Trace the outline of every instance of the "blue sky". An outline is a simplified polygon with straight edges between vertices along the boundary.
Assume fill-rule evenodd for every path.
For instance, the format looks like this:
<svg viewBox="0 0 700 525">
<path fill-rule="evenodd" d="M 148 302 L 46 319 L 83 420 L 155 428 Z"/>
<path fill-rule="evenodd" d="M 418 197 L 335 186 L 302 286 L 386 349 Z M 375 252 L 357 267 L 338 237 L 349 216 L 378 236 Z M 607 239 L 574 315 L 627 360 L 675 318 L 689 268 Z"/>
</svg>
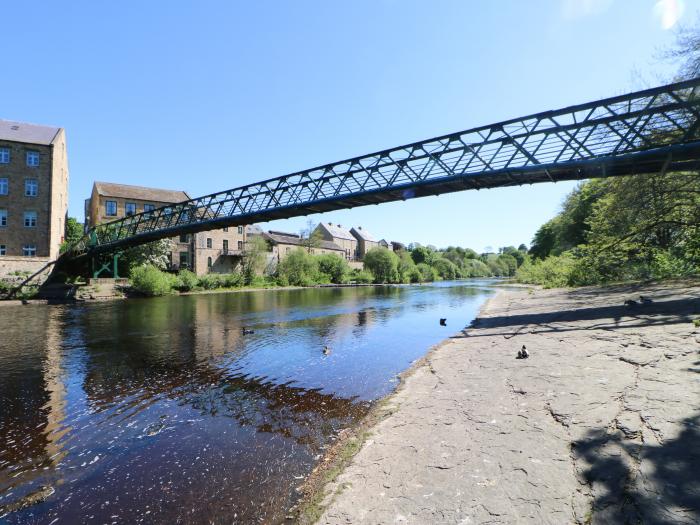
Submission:
<svg viewBox="0 0 700 525">
<path fill-rule="evenodd" d="M 448 1 L 376 0 L 341 2 L 300 0 L 284 2 L 178 1 L 73 2 L 4 2 L 2 14 L 3 70 L 0 85 L 0 118 L 62 126 L 67 130 L 70 170 L 70 215 L 83 219 L 83 204 L 94 180 L 182 189 L 195 196 L 462 129 L 647 87 L 670 80 L 676 65 L 659 59 L 660 51 L 673 43 L 678 25 L 694 22 L 700 0 L 532 0 Z M 461 245 L 479 250 L 530 241 L 538 226 L 553 216 L 573 184 L 558 184 L 462 193 L 311 216 L 311 220 L 363 226 L 378 237 L 440 246 Z M 298 232 L 307 222 L 306 217 L 261 225 L 267 228 Z"/>
</svg>

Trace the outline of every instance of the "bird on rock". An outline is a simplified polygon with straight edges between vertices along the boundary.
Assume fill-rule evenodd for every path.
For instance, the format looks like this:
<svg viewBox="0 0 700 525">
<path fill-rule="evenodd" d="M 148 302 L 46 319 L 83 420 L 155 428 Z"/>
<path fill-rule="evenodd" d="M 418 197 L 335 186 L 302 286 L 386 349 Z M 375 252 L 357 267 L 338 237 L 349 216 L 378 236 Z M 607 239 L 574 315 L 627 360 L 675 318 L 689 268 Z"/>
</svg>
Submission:
<svg viewBox="0 0 700 525">
<path fill-rule="evenodd" d="M 526 359 L 529 357 L 529 353 L 527 350 L 525 345 L 523 345 L 521 349 L 518 352 L 516 359 Z"/>
</svg>

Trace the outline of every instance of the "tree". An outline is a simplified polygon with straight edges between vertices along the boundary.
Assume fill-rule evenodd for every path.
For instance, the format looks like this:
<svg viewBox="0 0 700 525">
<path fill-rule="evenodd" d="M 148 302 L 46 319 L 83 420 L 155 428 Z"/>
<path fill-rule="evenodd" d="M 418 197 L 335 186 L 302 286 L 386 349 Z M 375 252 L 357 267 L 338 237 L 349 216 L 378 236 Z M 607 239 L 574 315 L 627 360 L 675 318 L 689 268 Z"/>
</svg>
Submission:
<svg viewBox="0 0 700 525">
<path fill-rule="evenodd" d="M 131 271 L 137 267 L 147 265 L 153 266 L 160 270 L 166 270 L 170 263 L 170 254 L 172 251 L 172 243 L 168 238 L 155 241 L 127 249 L 121 254 L 120 261 Z"/>
<path fill-rule="evenodd" d="M 278 278 L 285 284 L 297 286 L 308 286 L 316 283 L 318 275 L 318 263 L 316 259 L 310 255 L 302 248 L 298 248 L 285 256 L 278 265 L 277 270 Z"/>
<path fill-rule="evenodd" d="M 397 253 L 399 259 L 397 268 L 401 282 L 416 282 L 411 280 L 416 278 L 415 266 L 416 266 L 410 254 L 404 250 L 402 250 Z"/>
<path fill-rule="evenodd" d="M 381 247 L 378 247 L 368 250 L 363 259 L 364 267 L 373 274 L 376 283 L 384 283 L 397 282 L 399 278 L 398 269 L 398 265 L 399 259 L 397 255 L 388 249 Z"/>
<path fill-rule="evenodd" d="M 249 285 L 253 282 L 256 276 L 262 272 L 266 260 L 267 244 L 265 240 L 259 236 L 251 236 L 247 240 L 243 256 L 242 267 L 243 265 L 243 274 L 244 284 Z"/>
<path fill-rule="evenodd" d="M 317 228 L 317 224 L 308 219 L 306 228 L 300 231 L 300 237 L 302 241 L 301 245 L 306 249 L 307 253 L 311 253 L 313 249 L 320 247 L 323 240 L 322 234 L 320 232 Z"/>
<path fill-rule="evenodd" d="M 83 237 L 84 233 L 83 225 L 76 219 L 72 217 L 68 217 L 65 224 L 64 239 L 60 247 L 60 252 L 63 253 L 70 246 L 77 242 Z"/>
<path fill-rule="evenodd" d="M 433 251 L 426 247 L 418 246 L 411 251 L 411 256 L 413 260 L 416 264 L 424 263 L 429 265 L 432 261 L 433 255 Z"/>
<path fill-rule="evenodd" d="M 350 272 L 350 268 L 345 258 L 335 254 L 323 254 L 316 257 L 318 264 L 319 272 L 325 275 L 329 278 L 330 282 L 338 284 L 346 282 Z"/>
</svg>

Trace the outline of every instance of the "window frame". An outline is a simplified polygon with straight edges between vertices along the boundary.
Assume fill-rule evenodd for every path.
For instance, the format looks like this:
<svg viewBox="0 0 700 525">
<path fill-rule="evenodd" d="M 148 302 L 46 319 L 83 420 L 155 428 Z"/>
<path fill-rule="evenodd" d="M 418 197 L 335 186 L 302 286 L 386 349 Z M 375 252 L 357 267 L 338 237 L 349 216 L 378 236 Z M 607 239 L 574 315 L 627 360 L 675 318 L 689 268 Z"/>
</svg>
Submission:
<svg viewBox="0 0 700 525">
<path fill-rule="evenodd" d="M 22 246 L 22 256 L 27 257 L 36 257 L 37 249 L 35 244 L 26 244 Z M 31 253 L 26 253 L 28 252 L 33 252 Z"/>
<path fill-rule="evenodd" d="M 118 205 L 117 201 L 113 200 L 105 200 L 105 216 L 110 217 L 117 217 L 118 215 Z M 114 213 L 110 213 L 110 204 L 114 204 Z"/>
<path fill-rule="evenodd" d="M 11 149 L 8 147 L 0 147 L 0 164 L 9 164 L 11 161 Z M 7 158 L 4 161 L 3 158 Z"/>
<path fill-rule="evenodd" d="M 0 210 L 0 228 L 4 228 L 8 226 L 8 210 L 4 208 Z"/>
<path fill-rule="evenodd" d="M 9 195 L 9 178 L 5 177 L 1 177 L 3 178 L 0 178 L 0 195 Z M 1 190 L 4 188 L 4 191 Z"/>
<path fill-rule="evenodd" d="M 237 233 L 241 235 L 244 233 L 243 226 L 238 226 Z"/>
<path fill-rule="evenodd" d="M 7 249 L 7 245 L 5 244 L 0 244 L 0 256 L 6 256 Z"/>
<path fill-rule="evenodd" d="M 238 240 L 237 243 L 238 250 L 243 250 L 243 242 L 242 240 Z"/>
<path fill-rule="evenodd" d="M 224 253 L 228 253 L 229 249 L 229 243 L 228 239 L 224 239 L 222 245 L 223 243 L 223 249 Z"/>
<path fill-rule="evenodd" d="M 137 212 L 137 204 L 133 202 L 125 202 L 125 216 L 132 216 L 136 214 Z M 133 207 L 133 209 L 130 213 L 129 208 L 129 207 Z"/>
<path fill-rule="evenodd" d="M 25 228 L 36 228 L 38 223 L 38 215 L 37 211 L 33 210 L 25 210 L 23 216 L 23 223 Z"/>
<path fill-rule="evenodd" d="M 33 177 L 29 177 L 24 179 L 24 197 L 38 197 L 39 182 L 37 178 Z"/>
<path fill-rule="evenodd" d="M 207 249 L 211 249 L 213 247 L 213 243 L 212 238 L 206 238 L 206 247 Z"/>
<path fill-rule="evenodd" d="M 40 165 L 40 155 L 39 151 L 33 150 L 27 150 L 26 153 L 25 158 L 25 162 L 27 167 L 39 167 Z M 37 159 L 36 160 L 35 164 L 34 162 L 30 163 L 30 158 L 35 159 Z"/>
</svg>

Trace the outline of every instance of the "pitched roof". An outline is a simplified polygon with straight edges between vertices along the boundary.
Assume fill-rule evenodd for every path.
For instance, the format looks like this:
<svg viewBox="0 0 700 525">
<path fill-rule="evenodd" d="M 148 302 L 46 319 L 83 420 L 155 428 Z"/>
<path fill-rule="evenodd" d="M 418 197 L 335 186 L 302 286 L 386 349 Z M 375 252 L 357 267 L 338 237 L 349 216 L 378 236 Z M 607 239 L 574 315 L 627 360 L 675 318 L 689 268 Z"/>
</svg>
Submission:
<svg viewBox="0 0 700 525">
<path fill-rule="evenodd" d="M 246 230 L 245 230 L 247 235 L 261 235 L 264 233 L 261 227 L 259 226 L 254 224 L 252 225 L 246 225 Z"/>
<path fill-rule="evenodd" d="M 360 227 L 357 228 L 353 227 L 350 231 L 354 236 L 361 239 L 365 241 L 376 242 L 377 242 L 372 236 L 370 233 Z"/>
<path fill-rule="evenodd" d="M 295 234 L 275 231 L 263 232 L 263 237 L 271 241 L 276 244 L 287 244 L 299 246 L 303 246 L 304 239 L 302 239 L 299 235 Z M 320 241 L 318 247 L 324 249 L 340 251 L 344 251 L 342 248 L 333 242 L 329 241 Z"/>
<path fill-rule="evenodd" d="M 5 120 L 0 119 L 0 139 L 31 144 L 46 145 L 50 145 L 53 141 L 60 129 L 59 127 L 48 126 Z"/>
<path fill-rule="evenodd" d="M 190 199 L 189 195 L 183 191 L 161 189 L 103 182 L 95 181 L 94 185 L 98 194 L 105 197 L 130 198 L 140 200 L 167 203 L 179 203 Z"/>
<path fill-rule="evenodd" d="M 334 238 L 346 239 L 351 240 L 356 240 L 354 236 L 349 231 L 345 229 L 340 225 L 335 225 L 328 223 L 319 223 L 319 227 L 323 228 Z"/>
</svg>

